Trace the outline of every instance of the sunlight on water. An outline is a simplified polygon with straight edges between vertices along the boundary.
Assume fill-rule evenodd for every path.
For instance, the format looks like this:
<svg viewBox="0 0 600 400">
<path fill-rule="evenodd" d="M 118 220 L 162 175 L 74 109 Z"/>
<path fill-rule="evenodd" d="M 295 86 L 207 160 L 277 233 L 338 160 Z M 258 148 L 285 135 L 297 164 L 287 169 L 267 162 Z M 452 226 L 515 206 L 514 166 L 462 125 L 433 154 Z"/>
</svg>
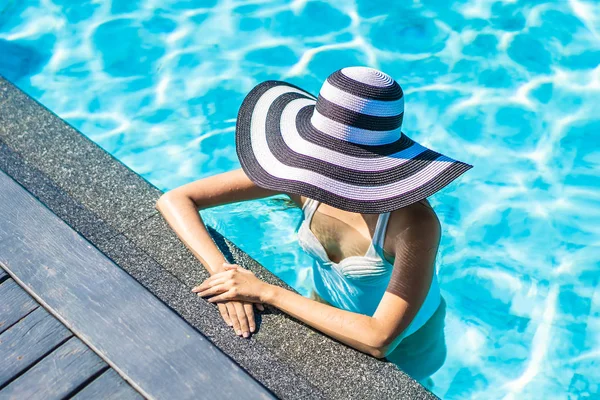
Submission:
<svg viewBox="0 0 600 400">
<path fill-rule="evenodd" d="M 0 0 L 0 72 L 137 172 L 163 190 L 240 166 L 233 146 L 237 110 L 245 94 L 259 81 L 283 78 L 316 94 L 325 78 L 336 69 L 352 65 L 369 65 L 389 73 L 402 85 L 406 96 L 405 133 L 427 146 L 476 167 L 431 199 L 443 223 L 444 235 L 438 265 L 441 290 L 447 302 L 446 333 L 448 352 L 444 366 L 432 376 L 432 391 L 447 399 L 593 398 L 600 396 L 600 292 L 598 288 L 600 260 L 600 120 L 597 109 L 600 99 L 600 5 L 592 0 L 518 1 L 473 0 L 469 1 L 416 0 L 411 2 L 357 1 L 146 1 Z M 310 258 L 299 248 L 294 230 L 302 215 L 281 197 L 201 211 L 207 222 L 305 295 L 310 286 Z"/>
</svg>

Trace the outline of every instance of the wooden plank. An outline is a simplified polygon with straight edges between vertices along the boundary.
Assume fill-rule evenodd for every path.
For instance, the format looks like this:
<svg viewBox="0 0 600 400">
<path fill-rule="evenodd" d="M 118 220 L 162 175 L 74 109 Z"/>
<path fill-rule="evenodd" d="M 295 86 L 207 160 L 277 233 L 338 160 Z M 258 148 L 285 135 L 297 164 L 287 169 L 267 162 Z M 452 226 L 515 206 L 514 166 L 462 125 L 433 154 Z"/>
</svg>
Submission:
<svg viewBox="0 0 600 400">
<path fill-rule="evenodd" d="M 0 222 L 0 263 L 47 308 L 123 376 L 145 397 L 186 399 L 201 396 L 217 399 L 250 398 L 254 399 L 275 398 L 272 394 L 209 341 L 103 254 L 78 234 L 0 170 Z"/>
<path fill-rule="evenodd" d="M 97 399 L 110 400 L 141 400 L 144 398 L 137 392 L 118 375 L 113 369 L 109 369 L 87 386 L 75 395 L 71 400 L 93 400 Z"/>
<path fill-rule="evenodd" d="M 0 399 L 25 399 L 32 400 L 61 399 L 68 395 L 95 374 L 107 367 L 107 364 L 82 342 L 78 339 L 73 337 L 0 391 Z"/>
<path fill-rule="evenodd" d="M 14 377 L 29 367 L 46 354 L 50 353 L 53 349 L 66 339 L 72 336 L 71 332 L 63 326 L 60 322 L 40 306 L 31 313 L 0 335 L 0 377 L 0 388 Z"/>
<path fill-rule="evenodd" d="M 15 282 L 11 279 L 9 279 L 0 284 L 0 334 L 33 310 L 39 306 L 34 299 Z"/>
</svg>

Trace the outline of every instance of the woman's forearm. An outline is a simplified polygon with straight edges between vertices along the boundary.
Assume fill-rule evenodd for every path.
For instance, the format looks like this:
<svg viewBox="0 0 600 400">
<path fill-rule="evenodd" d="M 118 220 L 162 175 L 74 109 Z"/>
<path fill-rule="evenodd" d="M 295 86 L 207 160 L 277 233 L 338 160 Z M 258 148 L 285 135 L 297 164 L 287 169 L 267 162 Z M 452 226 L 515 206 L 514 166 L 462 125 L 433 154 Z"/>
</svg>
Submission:
<svg viewBox="0 0 600 400">
<path fill-rule="evenodd" d="M 277 286 L 269 285 L 265 292 L 263 301 L 274 306 L 286 313 L 332 337 L 356 349 L 379 358 L 384 357 L 385 349 L 385 339 L 377 325 L 378 321 L 369 316 L 340 309 L 318 302 Z"/>
<path fill-rule="evenodd" d="M 186 246 L 203 265 L 211 275 L 218 272 L 223 271 L 222 263 L 226 260 L 210 236 L 193 200 L 185 196 L 171 195 L 165 194 L 157 201 L 156 206 L 172 229 Z"/>
</svg>

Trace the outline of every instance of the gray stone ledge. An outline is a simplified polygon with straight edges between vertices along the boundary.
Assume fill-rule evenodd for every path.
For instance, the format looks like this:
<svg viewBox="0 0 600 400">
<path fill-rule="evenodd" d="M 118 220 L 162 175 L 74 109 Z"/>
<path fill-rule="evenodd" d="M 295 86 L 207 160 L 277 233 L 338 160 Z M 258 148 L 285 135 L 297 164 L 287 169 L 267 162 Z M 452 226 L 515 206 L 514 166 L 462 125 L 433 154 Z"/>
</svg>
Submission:
<svg viewBox="0 0 600 400">
<path fill-rule="evenodd" d="M 0 168 L 20 183 L 55 213 L 202 333 L 260 382 L 282 399 L 366 399 L 428 399 L 436 397 L 391 363 L 368 356 L 330 338 L 272 307 L 259 314 L 257 331 L 250 339 L 238 338 L 219 316 L 216 306 L 194 295 L 190 289 L 208 276 L 201 264 L 177 237 L 153 206 L 162 192 L 41 105 L 0 77 Z M 262 280 L 292 289 L 214 230 L 209 229 L 216 243 L 227 258 L 255 272 Z"/>
</svg>

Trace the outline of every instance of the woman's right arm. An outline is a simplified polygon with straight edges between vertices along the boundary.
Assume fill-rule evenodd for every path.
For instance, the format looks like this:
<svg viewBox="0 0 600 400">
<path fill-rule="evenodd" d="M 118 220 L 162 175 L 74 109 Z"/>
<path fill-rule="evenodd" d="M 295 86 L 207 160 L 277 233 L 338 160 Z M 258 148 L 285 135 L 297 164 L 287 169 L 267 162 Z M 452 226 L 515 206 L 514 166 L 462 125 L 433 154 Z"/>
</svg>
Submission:
<svg viewBox="0 0 600 400">
<path fill-rule="evenodd" d="M 180 239 L 208 271 L 212 275 L 223 270 L 223 262 L 227 261 L 210 236 L 202 219 L 199 210 L 230 203 L 273 196 L 282 193 L 259 187 L 248 178 L 242 168 L 200 179 L 181 186 L 167 192 L 160 197 L 156 204 L 156 208 L 163 216 L 167 222 Z M 255 330 L 255 323 L 252 303 L 233 301 L 219 304 L 219 310 L 226 323 L 234 328 L 237 334 L 246 337 Z"/>
</svg>

